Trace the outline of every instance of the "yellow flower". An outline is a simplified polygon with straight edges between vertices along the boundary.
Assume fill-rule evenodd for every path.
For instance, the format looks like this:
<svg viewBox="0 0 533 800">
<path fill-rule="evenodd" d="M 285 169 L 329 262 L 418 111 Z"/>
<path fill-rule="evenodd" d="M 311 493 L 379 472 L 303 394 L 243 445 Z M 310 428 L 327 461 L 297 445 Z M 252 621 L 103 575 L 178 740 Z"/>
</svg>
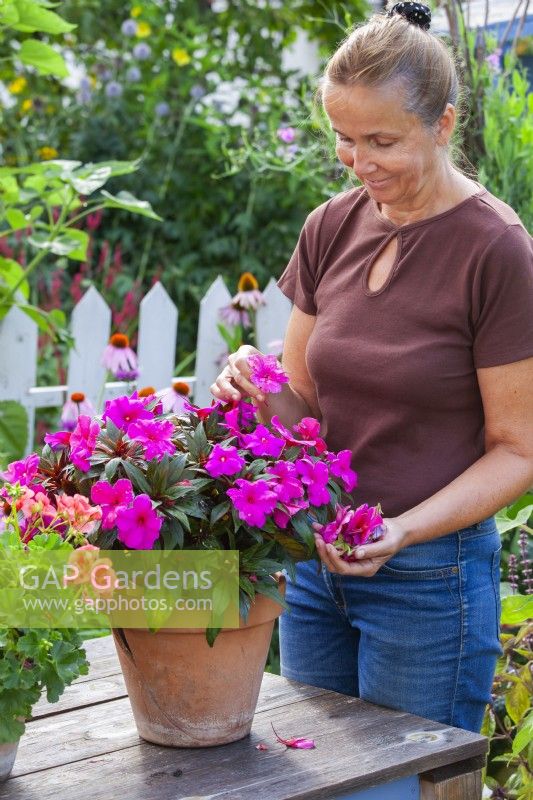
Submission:
<svg viewBox="0 0 533 800">
<path fill-rule="evenodd" d="M 141 6 L 137 5 L 132 8 L 130 13 L 132 18 L 136 18 L 140 16 L 143 10 Z"/>
<path fill-rule="evenodd" d="M 187 51 L 181 48 L 177 47 L 172 50 L 172 58 L 177 65 L 181 67 L 186 65 L 191 62 L 191 58 Z"/>
<path fill-rule="evenodd" d="M 48 146 L 44 146 L 38 149 L 38 154 L 42 160 L 50 160 L 55 158 L 58 156 L 58 152 L 55 148 Z"/>
<path fill-rule="evenodd" d="M 27 112 L 31 110 L 33 106 L 33 102 L 32 100 L 28 98 L 23 101 L 21 105 L 21 109 L 23 112 Z"/>
<path fill-rule="evenodd" d="M 143 21 L 137 23 L 136 37 L 141 38 L 146 38 L 151 34 L 152 30 L 150 25 Z"/>
<path fill-rule="evenodd" d="M 13 94 L 19 94 L 24 91 L 27 85 L 27 80 L 22 76 L 13 80 L 8 86 L 8 90 Z"/>
</svg>

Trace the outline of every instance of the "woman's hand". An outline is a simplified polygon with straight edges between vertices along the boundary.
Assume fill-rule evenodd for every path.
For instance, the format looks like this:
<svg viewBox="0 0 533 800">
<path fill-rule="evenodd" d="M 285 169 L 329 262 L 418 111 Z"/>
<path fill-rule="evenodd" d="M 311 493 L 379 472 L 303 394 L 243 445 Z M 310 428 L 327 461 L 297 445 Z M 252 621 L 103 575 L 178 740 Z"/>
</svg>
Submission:
<svg viewBox="0 0 533 800">
<path fill-rule="evenodd" d="M 385 533 L 379 541 L 366 544 L 359 547 L 355 553 L 357 562 L 347 562 L 341 559 L 334 546 L 330 544 L 326 544 L 319 534 L 315 534 L 315 544 L 319 556 L 329 571 L 343 575 L 369 577 L 373 576 L 380 568 L 384 564 L 401 549 L 408 544 L 406 531 L 396 519 L 384 519 Z"/>
<path fill-rule="evenodd" d="M 237 352 L 228 356 L 228 363 L 211 386 L 210 390 L 214 397 L 225 402 L 236 401 L 250 397 L 259 402 L 265 402 L 264 394 L 250 380 L 251 371 L 247 360 L 250 355 L 263 355 L 255 347 L 248 345 L 242 345 Z"/>
</svg>

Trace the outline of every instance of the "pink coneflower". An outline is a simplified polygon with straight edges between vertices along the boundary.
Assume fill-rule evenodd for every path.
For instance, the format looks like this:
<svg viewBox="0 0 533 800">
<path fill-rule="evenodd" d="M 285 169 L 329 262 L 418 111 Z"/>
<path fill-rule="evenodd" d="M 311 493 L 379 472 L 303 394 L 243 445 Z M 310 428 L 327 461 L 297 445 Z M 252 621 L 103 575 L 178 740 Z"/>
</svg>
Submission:
<svg viewBox="0 0 533 800">
<path fill-rule="evenodd" d="M 163 413 L 172 412 L 176 414 L 181 414 L 186 410 L 185 405 L 190 394 L 190 387 L 188 383 L 184 381 L 174 381 L 171 387 L 161 391 L 158 395 L 162 405 Z"/>
<path fill-rule="evenodd" d="M 130 346 L 129 339 L 125 334 L 118 333 L 112 335 L 109 342 L 104 351 L 102 358 L 102 363 L 118 380 L 134 380 L 138 375 L 138 367 L 137 356 Z"/>
<path fill-rule="evenodd" d="M 93 405 L 86 397 L 83 392 L 73 392 L 65 403 L 62 409 L 61 416 L 61 422 L 62 428 L 66 431 L 73 431 L 76 426 L 80 413 L 92 417 L 96 413 Z"/>
<path fill-rule="evenodd" d="M 241 275 L 238 284 L 238 289 L 237 293 L 232 299 L 232 304 L 237 305 L 241 308 L 248 309 L 257 310 L 259 306 L 265 303 L 263 294 L 259 289 L 259 285 L 254 275 L 250 272 L 246 272 Z"/>
</svg>

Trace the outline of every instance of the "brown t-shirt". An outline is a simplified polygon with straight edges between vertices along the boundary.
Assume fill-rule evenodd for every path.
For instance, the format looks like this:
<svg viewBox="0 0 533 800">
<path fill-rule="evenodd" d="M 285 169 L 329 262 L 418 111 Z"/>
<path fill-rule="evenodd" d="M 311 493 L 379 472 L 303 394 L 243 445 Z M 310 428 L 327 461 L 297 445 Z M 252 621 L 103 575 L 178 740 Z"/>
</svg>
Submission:
<svg viewBox="0 0 533 800">
<path fill-rule="evenodd" d="M 443 214 L 399 227 L 383 217 L 366 190 L 358 188 L 337 195 L 309 214 L 292 257 L 277 285 L 300 310 L 317 318 L 306 352 L 306 364 L 316 387 L 326 441 L 332 450 L 351 449 L 359 483 L 354 495 L 356 502 L 381 503 L 385 514 L 392 517 L 414 506 L 452 481 L 484 453 L 484 413 L 475 369 L 505 364 L 533 356 L 533 243 L 514 211 L 484 189 Z M 378 291 L 370 291 L 366 280 L 375 256 L 396 236 L 397 255 L 388 279 Z"/>
</svg>

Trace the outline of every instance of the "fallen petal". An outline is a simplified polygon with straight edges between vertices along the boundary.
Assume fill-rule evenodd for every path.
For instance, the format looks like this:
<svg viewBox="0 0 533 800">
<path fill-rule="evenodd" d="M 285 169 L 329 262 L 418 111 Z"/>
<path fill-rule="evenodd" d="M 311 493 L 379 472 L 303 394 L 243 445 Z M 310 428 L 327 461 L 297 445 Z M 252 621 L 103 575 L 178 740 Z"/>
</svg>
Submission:
<svg viewBox="0 0 533 800">
<path fill-rule="evenodd" d="M 316 746 L 314 740 L 308 738 L 298 737 L 292 737 L 288 739 L 285 739 L 279 736 L 274 727 L 272 723 L 271 724 L 272 728 L 277 739 L 281 743 L 291 748 L 298 749 L 314 749 Z"/>
<path fill-rule="evenodd" d="M 255 746 L 258 750 L 264 751 L 268 750 L 268 746 L 262 743 L 260 743 Z"/>
</svg>

